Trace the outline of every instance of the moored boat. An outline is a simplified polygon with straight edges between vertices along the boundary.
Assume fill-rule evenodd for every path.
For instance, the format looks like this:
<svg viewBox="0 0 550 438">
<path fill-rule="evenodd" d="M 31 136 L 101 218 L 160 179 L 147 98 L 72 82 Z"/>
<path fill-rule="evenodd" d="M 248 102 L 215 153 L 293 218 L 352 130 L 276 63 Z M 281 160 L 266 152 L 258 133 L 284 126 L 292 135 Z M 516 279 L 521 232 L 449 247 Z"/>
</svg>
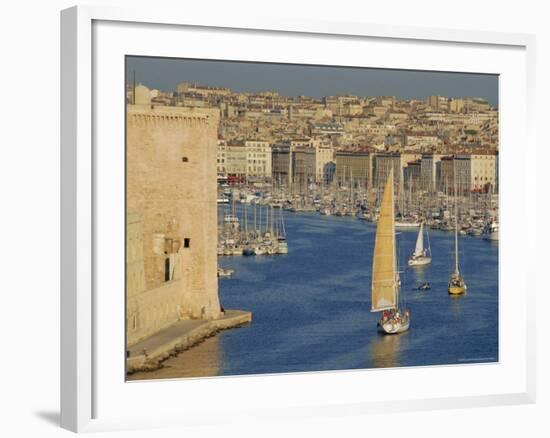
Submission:
<svg viewBox="0 0 550 438">
<path fill-rule="evenodd" d="M 218 267 L 217 272 L 217 276 L 220 278 L 227 278 L 232 276 L 234 272 L 234 269 L 228 268 L 224 268 Z"/>
<path fill-rule="evenodd" d="M 499 239 L 499 227 L 497 222 L 495 221 L 490 221 L 485 227 L 483 231 L 483 239 L 493 241 L 498 241 Z"/>
<path fill-rule="evenodd" d="M 420 226 L 420 225 L 421 224 L 414 220 L 401 220 L 395 222 L 395 226 L 396 228 L 405 229 L 416 228 Z"/>
<path fill-rule="evenodd" d="M 288 246 L 286 240 L 286 238 L 280 237 L 278 239 L 277 249 L 277 253 L 280 254 L 288 254 Z"/>
</svg>

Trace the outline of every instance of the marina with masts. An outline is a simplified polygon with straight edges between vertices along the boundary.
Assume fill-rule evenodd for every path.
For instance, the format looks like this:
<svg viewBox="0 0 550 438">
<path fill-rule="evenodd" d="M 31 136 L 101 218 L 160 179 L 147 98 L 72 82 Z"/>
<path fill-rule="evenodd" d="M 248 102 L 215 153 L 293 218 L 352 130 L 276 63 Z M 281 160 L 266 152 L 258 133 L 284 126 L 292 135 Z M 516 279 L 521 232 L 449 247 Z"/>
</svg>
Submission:
<svg viewBox="0 0 550 438">
<path fill-rule="evenodd" d="M 217 256 L 251 256 L 288 254 L 283 212 L 280 207 L 266 202 L 259 202 L 259 198 L 254 197 L 250 198 L 245 196 L 242 203 L 243 207 L 238 215 L 236 208 L 236 201 L 233 197 L 230 204 L 219 207 L 218 241 Z"/>
<path fill-rule="evenodd" d="M 377 223 L 379 217 L 382 189 L 365 187 L 360 181 L 354 182 L 350 174 L 350 180 L 335 181 L 329 184 L 310 182 L 301 190 L 295 190 L 291 187 L 272 185 L 260 189 L 253 186 L 219 187 L 219 236 L 218 255 L 248 255 L 279 254 L 288 251 L 284 226 L 285 214 L 317 213 L 323 216 L 351 217 L 361 220 Z M 498 195 L 490 192 L 471 192 L 449 185 L 442 191 L 405 190 L 402 185 L 395 190 L 395 227 L 399 230 L 411 229 L 417 232 L 421 228 L 427 240 L 429 230 L 438 230 L 456 233 L 461 236 L 481 237 L 487 240 L 498 241 Z M 238 215 L 235 209 L 235 205 L 243 205 Z"/>
</svg>

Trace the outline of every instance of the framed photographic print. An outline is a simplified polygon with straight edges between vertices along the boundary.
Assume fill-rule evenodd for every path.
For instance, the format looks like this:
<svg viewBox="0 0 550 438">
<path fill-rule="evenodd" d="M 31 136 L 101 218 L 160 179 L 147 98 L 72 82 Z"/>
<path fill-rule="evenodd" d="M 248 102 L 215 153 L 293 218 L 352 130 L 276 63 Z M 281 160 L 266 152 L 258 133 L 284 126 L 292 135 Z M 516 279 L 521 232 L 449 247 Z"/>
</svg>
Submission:
<svg viewBox="0 0 550 438">
<path fill-rule="evenodd" d="M 535 202 L 535 176 L 526 163 L 535 150 L 532 134 L 534 40 L 532 36 L 353 24 L 260 20 L 229 23 L 173 13 L 140 12 L 106 8 L 77 7 L 62 12 L 62 426 L 75 431 L 195 424 L 249 417 L 361 414 L 384 409 L 402 410 L 533 402 L 534 398 L 534 315 L 528 311 L 536 293 L 530 260 L 536 236 L 527 208 Z"/>
</svg>

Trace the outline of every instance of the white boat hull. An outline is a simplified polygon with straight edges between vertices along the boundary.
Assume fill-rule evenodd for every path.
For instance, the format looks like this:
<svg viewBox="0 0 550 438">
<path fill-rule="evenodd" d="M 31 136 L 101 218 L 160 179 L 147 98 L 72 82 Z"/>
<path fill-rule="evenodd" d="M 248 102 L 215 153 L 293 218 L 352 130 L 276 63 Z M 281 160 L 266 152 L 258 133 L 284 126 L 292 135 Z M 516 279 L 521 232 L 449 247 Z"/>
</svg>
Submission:
<svg viewBox="0 0 550 438">
<path fill-rule="evenodd" d="M 405 322 L 390 321 L 383 323 L 379 321 L 379 330 L 386 334 L 396 334 L 404 332 L 408 330 L 410 323 L 410 319 Z"/>
<path fill-rule="evenodd" d="M 285 244 L 279 244 L 277 250 L 278 254 L 288 254 L 288 246 Z"/>
<path fill-rule="evenodd" d="M 395 222 L 395 228 L 407 229 L 408 228 L 417 228 L 421 225 L 419 223 L 409 222 Z"/>
<path fill-rule="evenodd" d="M 419 258 L 412 259 L 412 258 L 408 260 L 408 265 L 411 266 L 420 266 L 430 264 L 432 260 L 431 257 L 417 257 Z"/>
<path fill-rule="evenodd" d="M 499 232 L 497 231 L 493 231 L 489 233 L 486 233 L 483 235 L 483 239 L 491 241 L 498 241 L 499 239 Z"/>
</svg>

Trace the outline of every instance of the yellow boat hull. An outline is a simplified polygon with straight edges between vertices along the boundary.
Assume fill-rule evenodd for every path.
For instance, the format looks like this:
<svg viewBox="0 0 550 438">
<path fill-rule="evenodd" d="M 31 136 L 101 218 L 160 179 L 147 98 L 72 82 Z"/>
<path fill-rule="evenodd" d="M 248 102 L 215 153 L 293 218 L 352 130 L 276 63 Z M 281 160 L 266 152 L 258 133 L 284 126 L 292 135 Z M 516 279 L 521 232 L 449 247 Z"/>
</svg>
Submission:
<svg viewBox="0 0 550 438">
<path fill-rule="evenodd" d="M 448 293 L 452 295 L 459 295 L 465 293 L 466 289 L 466 287 L 454 286 L 449 286 L 448 289 Z"/>
</svg>

